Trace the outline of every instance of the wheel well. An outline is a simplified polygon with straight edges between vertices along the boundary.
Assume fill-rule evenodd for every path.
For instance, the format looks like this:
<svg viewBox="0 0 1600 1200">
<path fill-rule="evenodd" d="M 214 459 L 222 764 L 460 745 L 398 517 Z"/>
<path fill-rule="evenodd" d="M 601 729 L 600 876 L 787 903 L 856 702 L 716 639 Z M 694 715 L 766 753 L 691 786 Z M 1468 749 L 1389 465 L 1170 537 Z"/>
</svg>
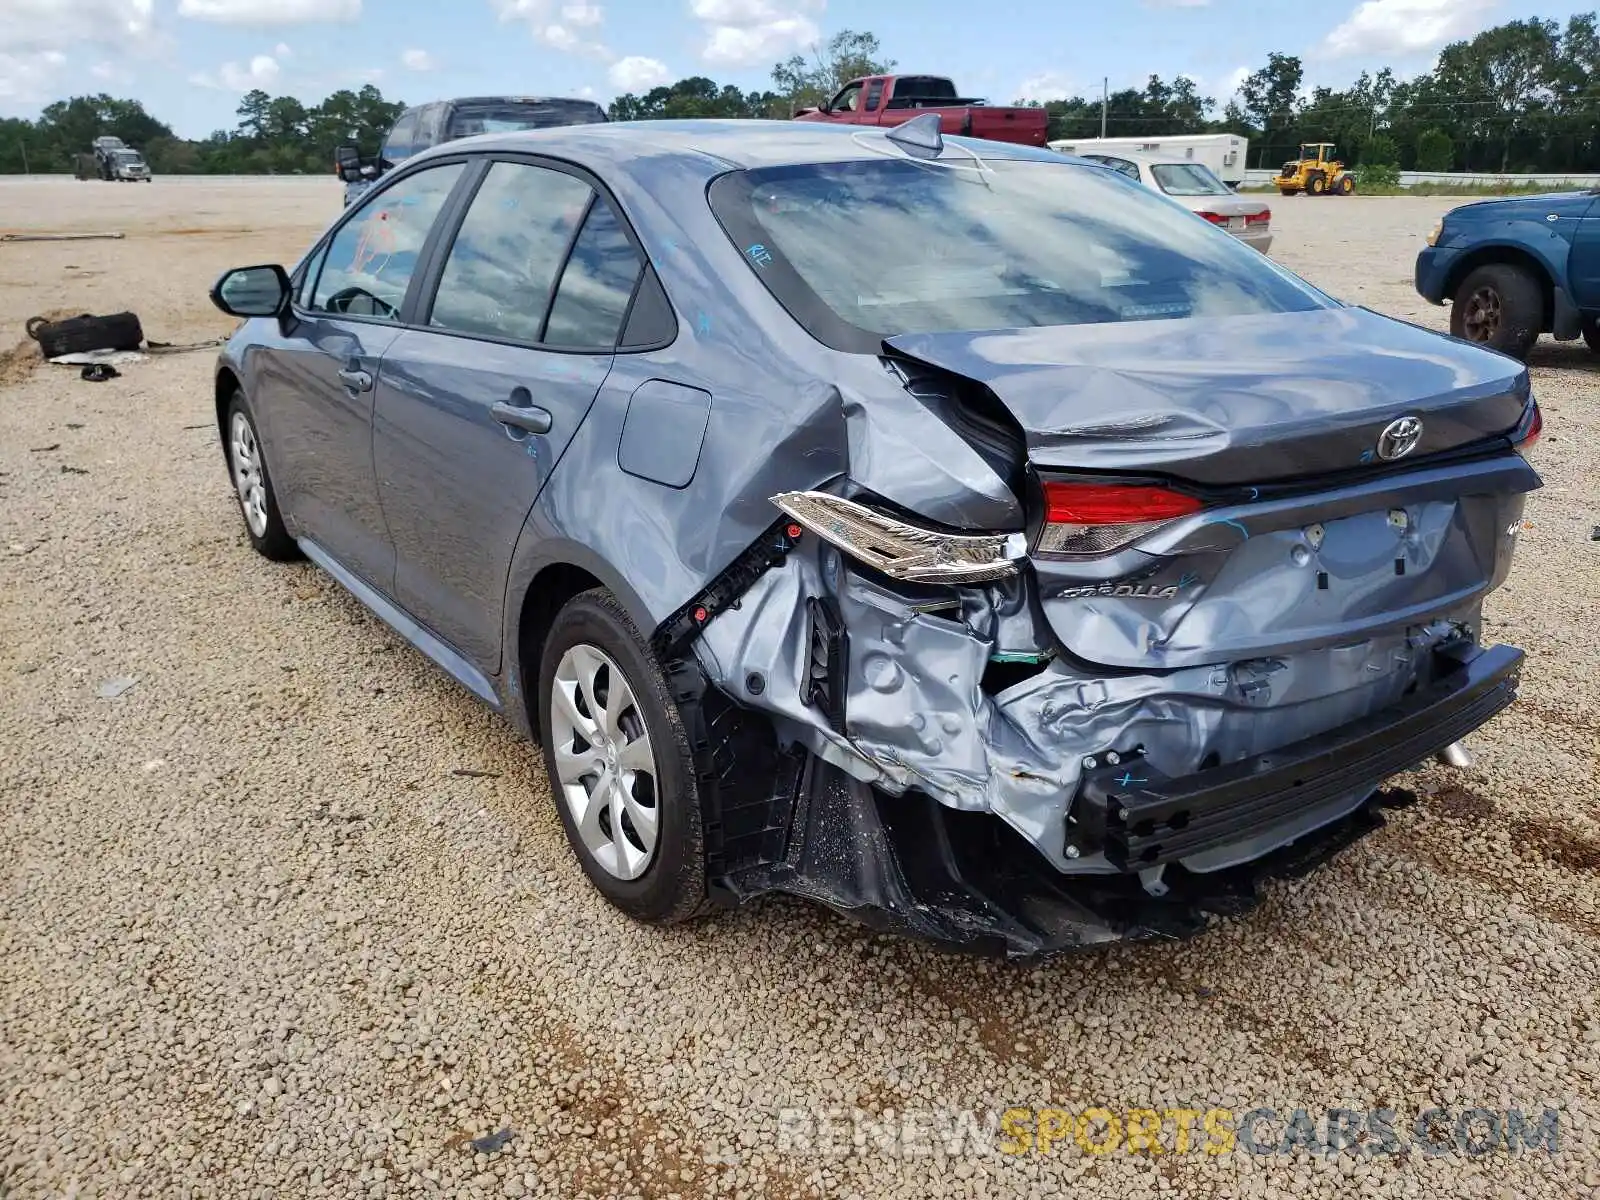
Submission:
<svg viewBox="0 0 1600 1200">
<path fill-rule="evenodd" d="M 1466 255 L 1452 267 L 1444 285 L 1443 296 L 1453 302 L 1456 291 L 1469 273 L 1485 265 L 1502 264 L 1517 266 L 1529 272 L 1540 285 L 1542 306 L 1542 326 L 1548 330 L 1554 311 L 1554 283 L 1543 263 L 1530 253 L 1514 247 L 1501 245 L 1481 248 Z"/>
<path fill-rule="evenodd" d="M 234 394 L 242 385 L 231 369 L 223 368 L 217 374 L 215 384 L 215 409 L 219 440 L 226 454 L 227 434 L 226 428 L 228 407 Z"/>
<path fill-rule="evenodd" d="M 539 721 L 537 686 L 539 667 L 545 643 L 556 616 L 573 597 L 592 588 L 604 586 L 602 581 L 580 568 L 570 564 L 558 563 L 543 568 L 530 583 L 524 595 L 519 615 L 518 658 L 517 667 L 530 727 L 538 737 Z"/>
</svg>

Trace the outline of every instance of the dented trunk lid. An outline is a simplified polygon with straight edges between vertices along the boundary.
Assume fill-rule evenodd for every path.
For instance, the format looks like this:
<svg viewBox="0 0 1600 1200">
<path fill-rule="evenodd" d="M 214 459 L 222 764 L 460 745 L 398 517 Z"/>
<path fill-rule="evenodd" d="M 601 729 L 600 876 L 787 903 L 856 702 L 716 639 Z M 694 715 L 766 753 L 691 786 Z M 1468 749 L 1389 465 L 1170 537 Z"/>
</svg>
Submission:
<svg viewBox="0 0 1600 1200">
<path fill-rule="evenodd" d="M 891 351 L 983 384 L 1019 423 L 1034 467 L 1163 474 L 1205 485 L 1253 484 L 1347 470 L 1374 460 L 1377 441 L 1388 423 L 1408 414 L 1422 419 L 1424 430 L 1411 461 L 1510 431 L 1517 425 L 1529 396 L 1528 372 L 1515 360 L 1364 309 L 1338 307 L 1258 316 L 1135 321 L 980 332 L 906 334 L 887 339 Z"/>
<path fill-rule="evenodd" d="M 1209 498 L 1203 511 L 1170 522 L 1122 550 L 1088 560 L 1033 555 L 1039 605 L 1059 645 L 1086 663 L 1144 671 L 1221 663 L 1220 696 L 1237 690 L 1233 672 L 1271 677 L 1274 658 L 1325 646 L 1360 656 L 1383 634 L 1474 615 L 1482 597 L 1508 573 L 1526 492 L 1541 486 L 1537 474 L 1501 437 L 1517 428 L 1529 396 L 1526 370 L 1511 359 L 1355 307 L 1271 316 L 894 337 L 891 350 L 984 384 L 1021 425 L 1031 466 L 1039 476 L 1182 480 Z M 1402 416 L 1420 417 L 1424 431 L 1415 449 L 1398 462 L 1378 462 L 1375 449 L 1386 426 Z M 1371 673 L 1413 669 L 1389 656 L 1367 664 Z M 1429 458 L 1480 443 L 1484 454 Z"/>
</svg>

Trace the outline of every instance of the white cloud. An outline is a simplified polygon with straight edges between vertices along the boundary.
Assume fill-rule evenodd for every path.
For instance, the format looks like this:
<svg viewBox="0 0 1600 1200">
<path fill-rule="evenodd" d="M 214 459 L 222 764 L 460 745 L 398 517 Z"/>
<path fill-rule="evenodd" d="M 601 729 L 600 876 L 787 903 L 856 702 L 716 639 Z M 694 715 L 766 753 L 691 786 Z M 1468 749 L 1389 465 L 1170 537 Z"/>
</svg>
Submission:
<svg viewBox="0 0 1600 1200">
<path fill-rule="evenodd" d="M 1448 42 L 1469 36 L 1481 30 L 1489 13 L 1496 7 L 1498 0 L 1364 0 L 1345 21 L 1328 34 L 1322 46 L 1322 52 L 1332 57 L 1368 55 L 1408 55 L 1437 50 Z"/>
<path fill-rule="evenodd" d="M 276 82 L 281 72 L 280 64 L 271 55 L 261 54 L 254 56 L 245 66 L 231 61 L 222 64 L 215 74 L 200 73 L 190 77 L 190 82 L 203 87 L 240 92 L 245 92 L 259 88 L 265 90 Z"/>
<path fill-rule="evenodd" d="M 819 40 L 820 30 L 812 14 L 821 12 L 825 0 L 690 0 L 691 14 L 704 25 L 705 38 L 700 55 L 705 62 L 727 67 L 764 66 L 789 53 L 814 44 Z"/>
<path fill-rule="evenodd" d="M 428 51 L 421 49 L 406 49 L 401 56 L 401 61 L 404 67 L 413 71 L 431 71 L 437 68 L 437 61 Z"/>
<path fill-rule="evenodd" d="M 600 25 L 603 19 L 603 10 L 599 5 L 585 2 L 586 0 L 563 5 L 560 14 L 564 24 L 582 27 L 592 27 Z"/>
<path fill-rule="evenodd" d="M 288 44 L 281 42 L 276 45 L 274 52 L 275 56 L 281 59 L 292 56 L 292 50 Z"/>
<path fill-rule="evenodd" d="M 1016 96 L 1025 101 L 1032 100 L 1045 101 L 1066 99 L 1072 97 L 1076 92 L 1071 80 L 1065 73 L 1056 71 L 1045 71 L 1024 79 L 1019 86 Z"/>
<path fill-rule="evenodd" d="M 571 0 L 558 8 L 557 0 L 490 0 L 501 22 L 520 21 L 527 24 L 535 39 L 559 51 L 589 55 L 608 62 L 614 57 L 604 44 L 596 39 L 583 37 L 573 31 L 572 25 L 597 31 L 603 17 L 601 7 L 586 0 Z"/>
<path fill-rule="evenodd" d="M 352 22 L 361 15 L 361 0 L 179 0 L 178 15 L 196 19 L 231 24 L 266 26 L 322 22 Z"/>
<path fill-rule="evenodd" d="M 73 85 L 65 70 L 71 62 L 81 62 L 85 51 L 114 49 L 120 57 L 147 53 L 156 43 L 153 0 L 0 0 L 0 106 L 20 108 L 42 100 L 56 98 L 59 91 Z"/>
<path fill-rule="evenodd" d="M 627 56 L 619 60 L 610 67 L 607 77 L 613 86 L 624 92 L 640 92 L 664 85 L 671 81 L 671 74 L 665 64 L 655 59 L 641 56 Z"/>
</svg>

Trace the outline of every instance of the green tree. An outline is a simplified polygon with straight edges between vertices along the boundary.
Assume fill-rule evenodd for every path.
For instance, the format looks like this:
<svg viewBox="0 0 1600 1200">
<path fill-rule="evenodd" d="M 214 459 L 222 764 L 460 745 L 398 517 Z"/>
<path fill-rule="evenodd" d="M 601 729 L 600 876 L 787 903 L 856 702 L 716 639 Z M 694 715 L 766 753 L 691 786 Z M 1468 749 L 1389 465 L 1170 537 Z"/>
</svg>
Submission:
<svg viewBox="0 0 1600 1200">
<path fill-rule="evenodd" d="M 1418 170 L 1433 172 L 1447 172 L 1451 169 L 1454 153 L 1454 145 L 1448 133 L 1438 128 L 1427 129 L 1418 137 L 1416 145 L 1416 165 Z"/>
<path fill-rule="evenodd" d="M 774 65 L 771 75 L 779 93 L 795 108 L 816 106 L 831 98 L 846 83 L 855 78 L 890 73 L 897 63 L 884 57 L 878 38 L 873 33 L 843 30 L 825 42 L 810 47 L 810 56 L 796 55 Z"/>
</svg>

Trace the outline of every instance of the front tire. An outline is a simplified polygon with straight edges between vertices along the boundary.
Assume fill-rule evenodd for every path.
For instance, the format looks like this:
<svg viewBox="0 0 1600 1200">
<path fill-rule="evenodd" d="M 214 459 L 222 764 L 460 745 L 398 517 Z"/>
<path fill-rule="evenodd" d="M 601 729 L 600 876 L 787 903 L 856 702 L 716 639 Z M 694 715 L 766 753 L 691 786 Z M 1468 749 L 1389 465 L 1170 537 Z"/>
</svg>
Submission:
<svg viewBox="0 0 1600 1200">
<path fill-rule="evenodd" d="M 1328 187 L 1326 177 L 1317 173 L 1309 178 L 1306 185 L 1306 193 L 1313 196 L 1320 196 L 1326 194 Z"/>
<path fill-rule="evenodd" d="M 592 884 L 616 907 L 644 923 L 672 924 L 694 917 L 706 902 L 705 852 L 693 752 L 680 714 L 655 656 L 618 600 L 606 589 L 592 589 L 572 598 L 556 617 L 542 653 L 538 683 L 540 735 L 552 791 L 568 841 Z"/>
<path fill-rule="evenodd" d="M 1539 281 L 1524 268 L 1506 263 L 1493 263 L 1476 268 L 1463 279 L 1453 298 L 1450 322 L 1452 335 L 1499 351 L 1523 360 L 1540 334 L 1543 323 L 1543 299 Z"/>
<path fill-rule="evenodd" d="M 229 468 L 247 535 L 253 548 L 264 557 L 277 562 L 293 561 L 300 557 L 299 547 L 284 527 L 253 414 L 242 390 L 236 390 L 229 404 L 225 427 Z"/>
</svg>

